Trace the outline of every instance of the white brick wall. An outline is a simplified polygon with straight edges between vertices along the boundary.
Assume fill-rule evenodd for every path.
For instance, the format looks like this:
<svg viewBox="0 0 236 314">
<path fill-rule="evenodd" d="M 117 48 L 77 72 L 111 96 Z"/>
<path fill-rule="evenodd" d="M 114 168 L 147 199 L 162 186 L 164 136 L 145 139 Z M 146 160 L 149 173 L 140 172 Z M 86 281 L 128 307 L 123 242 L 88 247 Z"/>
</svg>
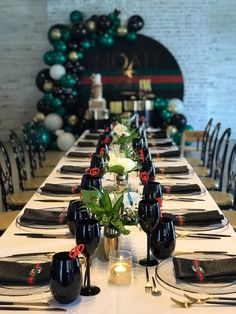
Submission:
<svg viewBox="0 0 236 314">
<path fill-rule="evenodd" d="M 49 26 L 56 23 L 69 23 L 69 12 L 76 9 L 82 11 L 88 18 L 92 13 L 101 14 L 108 13 L 116 7 L 122 11 L 121 17 L 125 22 L 132 14 L 141 14 L 145 20 L 145 27 L 141 32 L 159 41 L 168 48 L 178 61 L 183 72 L 185 83 L 185 95 L 184 99 L 185 111 L 189 123 L 193 125 L 196 129 L 203 128 L 209 117 L 213 116 L 215 121 L 221 121 L 224 128 L 229 126 L 234 128 L 236 121 L 236 95 L 235 91 L 236 79 L 236 0 L 148 0 L 144 1 L 136 0 L 105 0 L 101 1 L 93 0 L 39 0 L 1 0 L 0 7 L 0 37 L 1 41 L 0 60 L 0 124 L 1 138 L 6 132 L 8 128 L 20 126 L 22 122 L 29 120 L 35 113 L 37 102 L 41 95 L 34 85 L 35 74 L 44 67 L 42 60 L 43 53 L 50 48 L 47 38 L 47 31 Z M 232 137 L 236 138 L 236 128 Z"/>
</svg>

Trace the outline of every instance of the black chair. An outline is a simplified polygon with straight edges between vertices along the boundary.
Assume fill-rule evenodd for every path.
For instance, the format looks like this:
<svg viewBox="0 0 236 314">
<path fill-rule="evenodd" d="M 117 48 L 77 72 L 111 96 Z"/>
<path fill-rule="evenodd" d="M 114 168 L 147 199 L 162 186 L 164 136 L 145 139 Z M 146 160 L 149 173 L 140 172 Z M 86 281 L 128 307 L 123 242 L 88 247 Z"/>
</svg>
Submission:
<svg viewBox="0 0 236 314">
<path fill-rule="evenodd" d="M 25 143 L 25 146 L 28 153 L 30 164 L 31 176 L 32 178 L 39 177 L 46 177 L 50 174 L 53 169 L 53 166 L 45 167 L 43 166 L 44 154 L 44 148 L 41 147 L 41 143 L 38 140 L 35 130 L 35 125 L 33 122 L 29 122 L 24 124 L 22 129 Z"/>
<path fill-rule="evenodd" d="M 223 209 L 227 209 L 225 210 L 231 209 L 236 210 L 236 144 L 235 144 L 232 149 L 229 159 L 227 174 L 226 191 L 210 191 L 210 193 L 212 197 L 220 208 Z"/>
<path fill-rule="evenodd" d="M 10 209 L 14 210 L 17 209 L 21 209 L 29 200 L 33 195 L 35 191 L 32 191 L 14 192 L 13 181 L 12 173 L 12 169 L 9 155 L 5 147 L 1 141 L 0 142 L 0 149 L 3 158 L 1 158 L 0 169 L 0 183 L 1 187 L 2 205 L 3 211 L 7 211 Z"/>
<path fill-rule="evenodd" d="M 202 142 L 200 159 L 198 158 L 186 158 L 188 162 L 191 166 L 205 166 L 206 164 L 206 162 L 207 148 L 210 137 L 210 131 L 212 124 L 213 119 L 211 118 L 208 122 L 205 128 L 202 138 Z"/>
<path fill-rule="evenodd" d="M 213 159 L 213 170 L 212 177 L 204 177 L 200 178 L 202 182 L 208 190 L 220 190 L 221 192 L 223 185 L 223 179 L 225 166 L 226 158 L 228 150 L 229 142 L 230 142 L 231 130 L 230 128 L 227 128 L 223 133 L 217 145 L 214 161 Z"/>
<path fill-rule="evenodd" d="M 199 177 L 203 177 L 212 176 L 213 173 L 214 159 L 216 151 L 217 144 L 219 132 L 220 131 L 221 123 L 217 123 L 210 137 L 209 142 L 207 145 L 207 147 L 206 166 L 194 167 L 193 167 L 196 173 Z"/>
<path fill-rule="evenodd" d="M 14 154 L 15 159 L 18 173 L 19 182 L 19 186 L 21 191 L 28 190 L 35 190 L 41 186 L 45 178 L 43 177 L 28 179 L 28 177 L 26 167 L 26 161 L 23 144 L 22 143 L 16 132 L 12 130 L 11 132 L 10 130 L 10 140 Z"/>
</svg>

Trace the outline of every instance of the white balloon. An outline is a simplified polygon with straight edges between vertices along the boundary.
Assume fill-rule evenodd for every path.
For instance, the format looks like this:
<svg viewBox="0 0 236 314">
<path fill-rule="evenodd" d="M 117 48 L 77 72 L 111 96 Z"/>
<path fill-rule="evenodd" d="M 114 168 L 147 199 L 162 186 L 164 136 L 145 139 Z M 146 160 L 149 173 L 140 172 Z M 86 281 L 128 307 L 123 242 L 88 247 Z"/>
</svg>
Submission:
<svg viewBox="0 0 236 314">
<path fill-rule="evenodd" d="M 44 124 L 47 129 L 51 131 L 55 131 L 61 128 L 63 124 L 63 120 L 60 115 L 59 115 L 56 113 L 52 113 L 47 115 L 44 121 Z"/>
<path fill-rule="evenodd" d="M 59 129 L 55 131 L 55 135 L 58 136 L 59 136 L 66 131 L 62 130 L 64 129 Z"/>
<path fill-rule="evenodd" d="M 65 67 L 59 64 L 55 64 L 50 67 L 49 73 L 51 77 L 52 78 L 56 80 L 60 80 L 62 77 L 63 76 L 65 75 L 66 71 Z"/>
<path fill-rule="evenodd" d="M 183 113 L 184 109 L 184 105 L 182 101 L 180 99 L 174 98 L 169 101 L 169 106 L 170 104 L 174 104 L 176 105 L 178 109 L 178 113 Z"/>
<path fill-rule="evenodd" d="M 67 151 L 74 143 L 75 142 L 75 138 L 74 135 L 68 132 L 63 132 L 65 133 L 60 134 L 57 139 L 57 145 L 59 149 L 63 151 Z"/>
</svg>

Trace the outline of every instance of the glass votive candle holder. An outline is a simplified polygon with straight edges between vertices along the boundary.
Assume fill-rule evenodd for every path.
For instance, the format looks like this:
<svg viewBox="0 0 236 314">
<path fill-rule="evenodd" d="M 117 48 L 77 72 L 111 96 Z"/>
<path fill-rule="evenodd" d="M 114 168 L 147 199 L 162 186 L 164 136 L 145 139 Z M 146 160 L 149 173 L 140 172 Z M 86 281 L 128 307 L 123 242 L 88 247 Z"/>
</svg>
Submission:
<svg viewBox="0 0 236 314">
<path fill-rule="evenodd" d="M 110 279 L 109 277 L 110 282 L 114 284 L 121 285 L 129 284 L 131 283 L 132 273 L 132 256 L 130 252 L 129 251 L 121 250 L 116 250 L 110 253 L 110 265 L 109 269 L 110 273 Z"/>
</svg>

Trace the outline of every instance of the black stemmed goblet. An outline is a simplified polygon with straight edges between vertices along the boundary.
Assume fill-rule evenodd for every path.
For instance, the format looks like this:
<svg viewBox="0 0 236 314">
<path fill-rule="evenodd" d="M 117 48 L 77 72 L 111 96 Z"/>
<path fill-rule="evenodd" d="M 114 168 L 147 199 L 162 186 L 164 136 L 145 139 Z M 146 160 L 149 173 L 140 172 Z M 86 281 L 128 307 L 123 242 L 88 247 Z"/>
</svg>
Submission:
<svg viewBox="0 0 236 314">
<path fill-rule="evenodd" d="M 146 147 L 143 147 L 145 148 L 139 150 L 139 155 L 141 159 L 141 163 L 151 162 L 152 160 L 152 158 L 150 150 Z"/>
<path fill-rule="evenodd" d="M 175 230 L 173 222 L 171 218 L 163 217 L 162 217 L 158 225 L 151 235 L 151 244 L 150 244 L 153 255 L 157 258 L 163 259 L 169 257 L 173 252 L 175 248 L 176 241 L 176 237 Z"/>
<path fill-rule="evenodd" d="M 96 154 L 98 154 L 104 158 L 106 158 L 108 156 L 109 152 L 109 148 L 107 144 L 103 143 L 101 143 L 99 142 L 96 147 Z"/>
<path fill-rule="evenodd" d="M 77 256 L 73 259 L 69 256 L 69 252 L 59 252 L 54 255 L 52 261 L 51 267 L 50 288 L 51 292 L 53 296 L 58 302 L 66 304 L 74 301 L 80 294 L 82 282 L 82 275 L 79 257 Z"/>
<path fill-rule="evenodd" d="M 79 219 L 83 219 L 92 217 L 88 209 L 84 207 L 84 205 L 82 201 L 80 200 L 71 200 L 69 204 L 67 214 L 67 224 L 71 233 L 74 235 L 75 233 L 75 229 L 76 221 Z"/>
<path fill-rule="evenodd" d="M 98 294 L 100 292 L 100 288 L 96 286 L 91 286 L 90 279 L 90 259 L 91 257 L 95 252 L 97 248 L 100 238 L 100 227 L 99 223 L 96 219 L 90 218 L 91 219 L 78 220 L 76 223 L 76 241 L 77 245 L 82 244 L 84 244 L 84 249 L 82 253 L 86 258 L 86 285 L 81 288 L 81 295 L 86 296 L 90 296 Z"/>
<path fill-rule="evenodd" d="M 143 163 L 140 172 L 140 179 L 143 184 L 148 183 L 146 182 L 154 181 L 155 177 L 155 168 L 152 162 L 150 161 L 151 162 L 147 162 Z"/>
<path fill-rule="evenodd" d="M 152 183 L 151 181 L 144 184 L 143 191 L 143 198 L 146 199 L 156 199 L 161 209 L 162 205 L 163 194 L 162 191 L 161 184 L 158 182 L 153 181 Z"/>
<path fill-rule="evenodd" d="M 142 149 L 144 147 L 144 143 L 143 138 L 139 137 L 138 138 L 134 138 L 132 141 L 132 144 L 133 150 L 137 151 L 138 150 Z"/>
<path fill-rule="evenodd" d="M 95 153 L 95 154 L 92 155 L 90 164 L 90 168 L 89 173 L 94 176 L 97 177 L 102 177 L 105 171 L 105 163 L 104 158 L 100 155 Z"/>
<path fill-rule="evenodd" d="M 144 199 L 139 202 L 138 210 L 139 222 L 143 230 L 147 235 L 147 258 L 139 261 L 139 264 L 143 266 L 154 266 L 158 264 L 158 263 L 155 259 L 151 259 L 150 256 L 150 246 L 151 234 L 155 229 L 157 226 L 159 222 L 160 216 L 160 209 L 159 205 L 155 199 Z"/>
<path fill-rule="evenodd" d="M 102 181 L 100 177 L 96 177 L 88 173 L 83 175 L 81 181 L 81 190 L 94 190 L 94 188 L 95 188 L 101 191 L 102 189 Z"/>
</svg>

